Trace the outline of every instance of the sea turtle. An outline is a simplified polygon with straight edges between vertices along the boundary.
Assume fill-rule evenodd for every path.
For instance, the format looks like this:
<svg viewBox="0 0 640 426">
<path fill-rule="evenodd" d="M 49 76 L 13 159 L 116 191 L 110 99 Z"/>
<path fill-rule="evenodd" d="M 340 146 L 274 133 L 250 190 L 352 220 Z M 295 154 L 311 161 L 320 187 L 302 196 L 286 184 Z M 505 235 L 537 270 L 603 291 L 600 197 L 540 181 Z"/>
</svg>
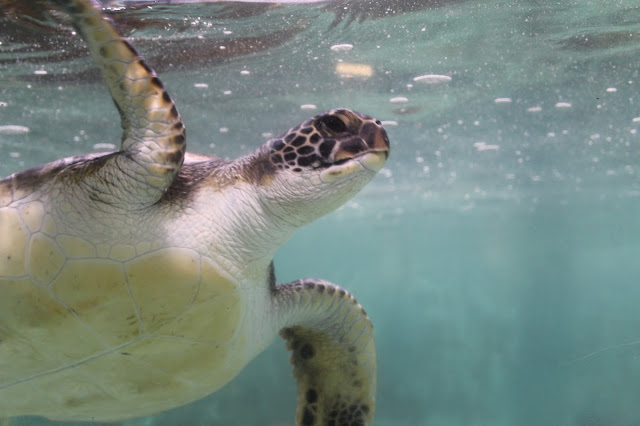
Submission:
<svg viewBox="0 0 640 426">
<path fill-rule="evenodd" d="M 69 157 L 0 179 L 0 418 L 34 414 L 57 420 L 113 421 L 156 413 L 201 398 L 226 384 L 279 333 L 287 341 L 298 385 L 297 425 L 363 425 L 372 423 L 375 405 L 376 355 L 371 322 L 360 305 L 341 287 L 315 278 L 276 285 L 272 257 L 297 228 L 335 209 L 362 188 L 384 164 L 389 152 L 389 140 L 379 120 L 347 109 L 338 109 L 313 117 L 234 162 L 185 152 L 185 128 L 173 102 L 158 77 L 104 16 L 95 0 L 56 0 L 85 40 L 102 72 L 121 117 L 123 133 L 120 151 Z"/>
</svg>

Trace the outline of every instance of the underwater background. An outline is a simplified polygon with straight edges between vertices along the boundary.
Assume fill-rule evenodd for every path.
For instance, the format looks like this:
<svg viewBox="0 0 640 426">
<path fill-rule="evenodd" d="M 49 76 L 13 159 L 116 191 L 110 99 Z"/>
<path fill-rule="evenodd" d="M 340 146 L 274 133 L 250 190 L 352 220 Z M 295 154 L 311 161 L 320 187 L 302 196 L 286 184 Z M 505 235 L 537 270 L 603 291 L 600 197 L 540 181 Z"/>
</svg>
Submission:
<svg viewBox="0 0 640 426">
<path fill-rule="evenodd" d="M 345 287 L 356 296 L 374 322 L 379 355 L 376 425 L 546 425 L 640 425 L 640 8 L 636 0 L 445 0 L 343 1 L 303 4 L 261 3 L 205 3 L 177 2 L 111 2 L 110 16 L 160 75 L 177 104 L 188 129 L 188 150 L 231 158 L 240 156 L 312 115 L 336 107 L 348 107 L 384 120 L 392 144 L 389 162 L 369 186 L 339 210 L 300 230 L 278 253 L 274 262 L 279 283 L 305 277 L 321 277 Z M 120 141 L 119 117 L 83 45 L 60 14 L 51 14 L 42 3 L 24 0 L 0 5 L 0 176 L 66 156 L 115 149 Z M 123 422 L 127 425 L 293 425 L 297 392 L 283 341 L 279 339 L 221 391 L 198 402 L 151 417 Z M 12 419 L 11 426 L 54 424 L 39 418 Z"/>
</svg>

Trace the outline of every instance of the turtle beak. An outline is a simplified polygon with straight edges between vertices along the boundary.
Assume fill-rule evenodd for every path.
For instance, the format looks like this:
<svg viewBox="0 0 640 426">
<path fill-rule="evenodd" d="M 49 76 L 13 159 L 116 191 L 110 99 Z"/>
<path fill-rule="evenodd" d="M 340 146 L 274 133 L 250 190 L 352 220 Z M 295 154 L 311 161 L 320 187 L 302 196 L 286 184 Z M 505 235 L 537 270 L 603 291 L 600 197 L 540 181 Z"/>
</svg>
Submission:
<svg viewBox="0 0 640 426">
<path fill-rule="evenodd" d="M 381 125 L 375 124 L 378 126 L 375 131 L 372 138 L 374 143 L 371 146 L 373 150 L 386 153 L 385 160 L 388 156 L 390 151 L 390 144 L 388 136 L 385 129 Z"/>
<path fill-rule="evenodd" d="M 346 175 L 365 170 L 369 172 L 376 173 L 383 167 L 388 157 L 390 151 L 388 135 L 382 126 L 373 121 L 367 121 L 361 128 L 357 135 L 338 142 L 333 152 L 334 162 L 330 167 L 322 172 L 321 179 L 324 182 L 329 182 Z"/>
<path fill-rule="evenodd" d="M 388 158 L 390 151 L 390 145 L 388 136 L 384 128 L 380 125 L 376 124 L 378 126 L 369 140 L 366 141 L 371 148 L 370 151 L 358 158 L 358 161 L 367 169 L 371 171 L 376 172 L 380 170 Z"/>
<path fill-rule="evenodd" d="M 389 138 L 384 128 L 379 124 L 373 121 L 369 121 L 363 124 L 357 136 L 340 142 L 336 147 L 334 151 L 334 157 L 336 162 L 345 161 L 351 159 L 358 161 L 363 167 L 371 171 L 376 172 L 380 170 L 388 158 L 390 150 Z"/>
<path fill-rule="evenodd" d="M 357 161 L 366 169 L 373 172 L 378 172 L 382 168 L 385 163 L 388 156 L 388 151 L 372 151 L 367 153 L 356 158 Z"/>
</svg>

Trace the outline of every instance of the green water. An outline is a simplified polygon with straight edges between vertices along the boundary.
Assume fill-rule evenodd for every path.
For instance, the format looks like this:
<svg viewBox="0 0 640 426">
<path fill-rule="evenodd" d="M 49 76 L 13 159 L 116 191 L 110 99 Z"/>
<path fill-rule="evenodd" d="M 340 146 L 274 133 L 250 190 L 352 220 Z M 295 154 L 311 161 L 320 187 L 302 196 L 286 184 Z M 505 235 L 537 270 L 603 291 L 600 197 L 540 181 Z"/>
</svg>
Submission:
<svg viewBox="0 0 640 426">
<path fill-rule="evenodd" d="M 242 18 L 234 18 L 224 5 L 176 5 L 118 12 L 113 20 L 126 23 L 133 41 L 160 71 L 187 124 L 189 150 L 235 158 L 319 111 L 343 105 L 387 121 L 392 150 L 388 165 L 363 192 L 335 213 L 299 231 L 276 256 L 276 270 L 281 283 L 310 275 L 325 278 L 348 288 L 365 308 L 375 325 L 379 359 L 377 425 L 577 425 L 635 425 L 640 423 L 640 135 L 640 32 L 640 8 L 635 1 L 482 1 L 403 2 L 388 2 L 389 12 L 369 1 L 312 5 L 244 6 Z M 0 37 L 0 125 L 25 126 L 29 131 L 0 131 L 0 176 L 64 156 L 106 149 L 95 143 L 119 143 L 118 117 L 104 88 L 84 72 L 91 67 L 81 51 L 82 43 L 68 34 L 34 33 L 51 44 L 35 45 L 5 19 Z M 227 387 L 202 401 L 149 418 L 130 421 L 129 425 L 293 425 L 296 395 L 284 343 L 278 340 Z M 338 63 L 367 64 L 372 69 L 370 77 L 347 78 L 335 72 Z M 257 48 L 234 49 L 233 39 L 252 36 L 262 40 Z M 413 78 L 428 74 L 449 76 L 452 80 L 429 85 Z M 190 57 L 187 52 L 203 43 L 216 48 Z M 187 51 L 176 63 L 161 53 Z M 348 42 L 354 48 L 338 53 L 330 47 Z M 39 419 L 18 419 L 15 424 L 45 424 Z M 233 51 L 233 55 L 212 56 L 215 50 Z M 77 59 L 64 58 L 65 53 L 78 52 Z M 317 110 L 300 109 L 305 104 L 317 105 Z"/>
</svg>

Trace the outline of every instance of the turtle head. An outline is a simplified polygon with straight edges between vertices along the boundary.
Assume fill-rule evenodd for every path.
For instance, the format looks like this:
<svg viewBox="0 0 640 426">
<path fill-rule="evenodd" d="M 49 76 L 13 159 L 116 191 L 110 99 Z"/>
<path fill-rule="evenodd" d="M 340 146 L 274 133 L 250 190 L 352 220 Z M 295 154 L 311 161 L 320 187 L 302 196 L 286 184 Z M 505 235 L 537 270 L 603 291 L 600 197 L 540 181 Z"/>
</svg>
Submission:
<svg viewBox="0 0 640 426">
<path fill-rule="evenodd" d="M 371 117 L 346 109 L 336 109 L 316 116 L 291 129 L 282 135 L 267 142 L 262 149 L 263 156 L 268 156 L 269 169 L 272 169 L 269 190 L 262 192 L 271 206 L 277 209 L 282 208 L 288 217 L 293 215 L 299 218 L 296 223 L 303 224 L 332 211 L 350 198 L 370 181 L 383 166 L 389 154 L 389 140 L 381 122 Z"/>
</svg>

